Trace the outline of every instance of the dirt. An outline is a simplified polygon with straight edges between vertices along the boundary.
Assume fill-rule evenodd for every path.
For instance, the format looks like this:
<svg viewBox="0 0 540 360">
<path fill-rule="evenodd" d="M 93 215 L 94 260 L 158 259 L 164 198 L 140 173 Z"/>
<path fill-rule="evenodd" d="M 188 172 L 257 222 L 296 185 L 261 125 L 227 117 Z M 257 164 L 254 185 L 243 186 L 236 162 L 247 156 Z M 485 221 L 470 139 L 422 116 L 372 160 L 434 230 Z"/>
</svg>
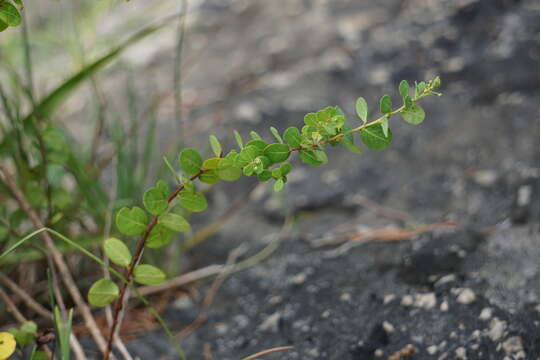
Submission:
<svg viewBox="0 0 540 360">
<path fill-rule="evenodd" d="M 298 162 L 284 193 L 276 196 L 266 187 L 217 234 L 193 251 L 192 267 L 225 262 L 230 251 L 244 242 L 249 247 L 246 257 L 260 250 L 279 233 L 285 214 L 295 214 L 297 221 L 273 256 L 258 265 L 228 278 L 219 292 L 207 322 L 183 343 L 189 359 L 203 359 L 203 346 L 210 347 L 214 360 L 238 359 L 267 348 L 290 345 L 295 349 L 266 357 L 270 359 L 384 359 L 412 344 L 413 359 L 536 359 L 540 354 L 540 121 L 537 107 L 540 102 L 540 4 L 534 0 L 500 0 L 424 1 L 282 0 L 272 1 L 208 0 L 199 2 L 193 14 L 194 30 L 187 37 L 186 59 L 196 59 L 185 78 L 186 126 L 196 128 L 187 145 L 205 144 L 208 131 L 219 136 L 227 147 L 233 146 L 232 128 L 246 135 L 252 128 L 269 137 L 269 125 L 284 130 L 287 126 L 300 124 L 305 113 L 330 105 L 341 105 L 352 120 L 355 97 L 364 96 L 375 109 L 378 96 L 388 92 L 397 104 L 396 87 L 401 79 L 413 80 L 442 76 L 444 97 L 424 100 L 428 120 L 416 128 L 393 118 L 394 141 L 388 150 L 357 155 L 337 148 L 331 151 L 329 165 L 312 169 Z M 407 240 L 364 243 L 357 246 L 334 244 L 317 247 L 317 240 L 390 227 L 400 228 L 453 221 L 457 228 L 427 232 Z M 141 358 L 178 358 L 162 333 L 152 332 L 127 345 Z M 249 179 L 215 188 L 211 195 L 211 218 L 226 211 L 228 203 L 245 193 L 253 182 Z M 184 298 L 173 302 L 164 315 L 173 328 L 180 329 L 194 319 L 200 306 Z M 164 48 L 152 61 L 152 70 L 171 66 L 174 51 Z M 175 136 L 164 128 L 160 132 L 164 144 Z M 387 210 L 370 206 L 366 198 Z"/>
</svg>

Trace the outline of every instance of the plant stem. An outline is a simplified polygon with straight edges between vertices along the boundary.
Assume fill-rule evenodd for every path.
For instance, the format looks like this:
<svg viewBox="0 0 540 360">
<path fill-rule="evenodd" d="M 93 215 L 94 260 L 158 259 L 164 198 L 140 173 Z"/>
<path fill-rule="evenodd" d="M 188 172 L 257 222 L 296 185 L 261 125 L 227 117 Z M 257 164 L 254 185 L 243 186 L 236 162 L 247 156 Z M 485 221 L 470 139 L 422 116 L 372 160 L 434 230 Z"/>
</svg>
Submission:
<svg viewBox="0 0 540 360">
<path fill-rule="evenodd" d="M 122 286 L 118 297 L 115 302 L 114 309 L 112 326 L 109 334 L 106 349 L 103 355 L 103 360 L 108 360 L 112 350 L 112 345 L 114 337 L 120 323 L 121 314 L 123 311 L 126 292 L 132 280 L 135 268 L 141 260 L 148 237 L 150 233 L 157 224 L 159 216 L 155 215 L 147 226 L 139 241 L 131 262 L 127 269 L 125 277 L 126 281 Z M 170 194 L 167 200 L 170 205 L 175 200 L 178 195 L 184 188 L 185 184 L 180 184 L 171 195 Z M 206 170 L 201 170 L 190 178 L 190 182 L 200 177 Z"/>
</svg>

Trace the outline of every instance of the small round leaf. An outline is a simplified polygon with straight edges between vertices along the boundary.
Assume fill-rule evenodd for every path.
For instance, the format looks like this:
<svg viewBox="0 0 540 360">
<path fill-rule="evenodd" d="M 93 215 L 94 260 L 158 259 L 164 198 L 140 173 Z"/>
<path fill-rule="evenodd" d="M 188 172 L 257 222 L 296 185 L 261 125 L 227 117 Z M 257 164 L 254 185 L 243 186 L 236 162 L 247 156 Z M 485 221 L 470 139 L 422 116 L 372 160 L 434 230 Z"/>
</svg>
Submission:
<svg viewBox="0 0 540 360">
<path fill-rule="evenodd" d="M 179 204 L 186 209 L 193 212 L 200 212 L 204 211 L 207 207 L 207 203 L 206 199 L 202 194 L 198 193 L 188 192 L 182 191 L 179 195 Z"/>
<path fill-rule="evenodd" d="M 387 138 L 384 134 L 383 127 L 379 124 L 377 124 L 372 126 L 368 127 L 361 132 L 360 136 L 362 141 L 369 149 L 374 150 L 381 150 L 386 148 L 391 143 L 392 139 L 392 133 L 390 129 L 388 129 L 388 134 Z"/>
<path fill-rule="evenodd" d="M 357 115 L 361 118 L 364 123 L 366 123 L 368 118 L 368 108 L 366 100 L 362 97 L 359 97 L 356 102 L 356 111 Z"/>
<path fill-rule="evenodd" d="M 144 285 L 157 285 L 165 281 L 166 277 L 165 273 L 157 267 L 150 265 L 146 264 L 142 264 L 135 267 L 134 272 L 134 281 Z"/>
<path fill-rule="evenodd" d="M 192 175 L 197 174 L 200 170 L 203 162 L 202 158 L 198 152 L 194 149 L 187 148 L 181 151 L 179 155 L 179 164 L 181 169 L 187 173 Z"/>
<path fill-rule="evenodd" d="M 165 246 L 169 244 L 172 240 L 173 232 L 169 229 L 158 223 L 150 232 L 145 244 L 146 247 L 151 248 L 160 248 Z"/>
<path fill-rule="evenodd" d="M 163 188 L 154 187 L 156 188 L 151 188 L 146 191 L 143 196 L 143 203 L 145 207 L 150 213 L 154 215 L 158 215 L 165 211 L 168 207 L 168 196 L 167 192 L 163 191 Z"/>
<path fill-rule="evenodd" d="M 109 259 L 113 263 L 120 266 L 127 267 L 130 263 L 132 259 L 131 253 L 129 249 L 124 242 L 116 238 L 109 238 L 104 242 L 103 247 L 105 254 Z"/>
<path fill-rule="evenodd" d="M 88 300 L 91 305 L 101 307 L 105 306 L 111 303 L 119 294 L 119 290 L 117 285 L 112 281 L 108 279 L 100 279 L 93 284 L 89 290 L 88 295 Z"/>
<path fill-rule="evenodd" d="M 116 219 L 116 225 L 120 232 L 126 235 L 138 235 L 144 232 L 146 228 L 147 224 L 147 217 L 146 213 L 142 209 L 138 207 L 134 207 L 131 209 L 124 207 L 117 212 Z"/>
<path fill-rule="evenodd" d="M 388 95 L 384 95 L 380 100 L 380 109 L 381 113 L 386 114 L 392 112 L 392 102 L 389 96 Z"/>
<path fill-rule="evenodd" d="M 401 114 L 404 120 L 409 123 L 415 125 L 417 125 L 423 122 L 425 118 L 425 113 L 422 107 L 421 107 L 417 105 L 414 105 L 409 108 L 411 109 L 406 110 L 403 112 Z"/>
<path fill-rule="evenodd" d="M 10 26 L 17 26 L 21 24 L 21 16 L 19 12 L 15 6 L 10 3 L 6 1 L 0 1 L 0 21 L 4 22 Z"/>
<path fill-rule="evenodd" d="M 276 144 L 271 144 L 267 146 L 264 150 L 264 155 L 273 163 L 283 162 L 283 161 L 287 160 L 290 154 L 289 146 L 287 144 L 275 143 Z"/>
<path fill-rule="evenodd" d="M 160 216 L 157 222 L 162 225 L 168 229 L 175 232 L 188 232 L 191 228 L 190 224 L 186 220 L 185 218 L 180 215 L 172 213 L 167 213 Z"/>
<path fill-rule="evenodd" d="M 299 130 L 295 127 L 290 127 L 285 130 L 285 131 L 283 135 L 284 140 L 292 147 L 299 147 L 301 146 L 302 138 Z"/>
</svg>

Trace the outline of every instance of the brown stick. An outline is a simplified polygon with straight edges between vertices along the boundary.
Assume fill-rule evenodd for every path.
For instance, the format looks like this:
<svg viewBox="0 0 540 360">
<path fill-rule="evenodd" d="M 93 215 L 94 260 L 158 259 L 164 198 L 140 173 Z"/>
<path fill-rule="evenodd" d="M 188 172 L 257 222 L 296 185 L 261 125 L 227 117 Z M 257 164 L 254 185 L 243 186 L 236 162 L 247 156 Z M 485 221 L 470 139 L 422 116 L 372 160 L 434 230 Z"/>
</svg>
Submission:
<svg viewBox="0 0 540 360">
<path fill-rule="evenodd" d="M 49 320 L 53 320 L 53 316 L 52 313 L 36 301 L 24 290 L 20 287 L 8 277 L 2 273 L 0 273 L 0 282 L 10 289 L 13 293 L 20 297 L 27 306 L 33 310 L 38 314 L 44 318 Z"/>
<path fill-rule="evenodd" d="M 61 253 L 57 249 L 51 236 L 46 232 L 42 232 L 41 236 L 49 253 L 58 269 L 61 278 L 82 316 L 88 329 L 99 348 L 103 353 L 106 349 L 106 343 L 88 306 L 84 300 Z M 8 187 L 23 210 L 27 215 L 35 227 L 39 229 L 45 228 L 41 220 L 29 204 L 25 196 L 17 185 L 13 177 L 9 172 L 4 165 L 0 164 L 0 177 L 3 183 Z"/>
<path fill-rule="evenodd" d="M 281 347 L 278 347 L 262 351 L 247 357 L 241 360 L 255 360 L 259 357 L 262 356 L 281 351 L 284 351 L 293 349 L 293 347 L 291 346 L 285 346 Z"/>
</svg>

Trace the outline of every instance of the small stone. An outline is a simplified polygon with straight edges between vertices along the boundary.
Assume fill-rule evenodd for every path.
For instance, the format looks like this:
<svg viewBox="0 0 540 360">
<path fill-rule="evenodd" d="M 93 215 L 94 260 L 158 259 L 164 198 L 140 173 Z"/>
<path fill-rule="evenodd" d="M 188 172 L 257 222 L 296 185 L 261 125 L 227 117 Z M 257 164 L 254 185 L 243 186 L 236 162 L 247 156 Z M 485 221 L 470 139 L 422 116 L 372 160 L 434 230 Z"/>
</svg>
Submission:
<svg viewBox="0 0 540 360">
<path fill-rule="evenodd" d="M 401 301 L 401 305 L 406 306 L 412 306 L 414 303 L 413 297 L 410 295 L 406 295 L 404 296 L 403 296 Z"/>
<path fill-rule="evenodd" d="M 456 275 L 452 274 L 448 274 L 450 275 L 446 275 L 437 280 L 434 285 L 437 287 L 448 283 L 456 281 Z"/>
<path fill-rule="evenodd" d="M 383 357 L 384 355 L 384 351 L 381 349 L 376 349 L 374 353 L 375 357 Z"/>
<path fill-rule="evenodd" d="M 449 306 L 447 301 L 443 301 L 440 306 L 440 310 L 443 312 L 447 312 L 449 310 Z"/>
<path fill-rule="evenodd" d="M 436 297 L 434 293 L 427 293 L 425 294 L 416 294 L 415 296 L 415 300 L 414 304 L 416 307 L 420 307 L 425 309 L 429 309 L 433 308 L 436 304 Z"/>
<path fill-rule="evenodd" d="M 385 295 L 383 300 L 383 304 L 385 305 L 391 302 L 396 299 L 396 295 L 392 294 L 388 294 L 390 295 Z"/>
<path fill-rule="evenodd" d="M 344 293 L 340 296 L 340 300 L 346 302 L 350 302 L 352 298 L 350 294 L 348 293 Z"/>
<path fill-rule="evenodd" d="M 476 295 L 475 294 L 472 290 L 468 288 L 467 288 L 462 289 L 462 290 L 457 297 L 457 302 L 466 305 L 473 303 L 476 299 Z"/>
<path fill-rule="evenodd" d="M 483 308 L 479 316 L 479 319 L 484 321 L 488 320 L 492 317 L 493 311 L 493 309 L 491 308 Z"/>
<path fill-rule="evenodd" d="M 305 273 L 301 273 L 299 274 L 298 274 L 289 278 L 287 282 L 292 285 L 299 285 L 303 284 L 306 280 L 307 279 L 307 275 Z"/>
<path fill-rule="evenodd" d="M 474 180 L 480 185 L 487 187 L 494 185 L 497 180 L 498 176 L 496 172 L 492 170 L 479 170 L 475 172 L 474 176 Z"/>
<path fill-rule="evenodd" d="M 382 325 L 384 330 L 385 330 L 387 334 L 393 334 L 391 333 L 395 332 L 395 327 L 390 323 L 386 321 L 384 321 Z"/>
<path fill-rule="evenodd" d="M 438 349 L 436 345 L 433 345 L 429 346 L 426 350 L 430 355 L 434 355 L 438 350 Z"/>
<path fill-rule="evenodd" d="M 281 314 L 280 312 L 276 312 L 268 317 L 259 327 L 258 329 L 261 331 L 268 331 L 277 332 L 278 328 L 279 321 L 281 318 Z"/>
<path fill-rule="evenodd" d="M 513 355 L 519 353 L 523 351 L 523 346 L 521 337 L 517 336 L 514 336 L 507 339 L 503 342 L 502 346 L 504 350 L 507 355 Z"/>
<path fill-rule="evenodd" d="M 495 317 L 490 321 L 488 333 L 489 338 L 494 342 L 496 342 L 502 338 L 506 329 L 507 325 L 505 321 L 502 321 Z"/>
<path fill-rule="evenodd" d="M 321 315 L 322 318 L 328 318 L 330 315 L 331 314 L 329 310 L 325 310 Z"/>
<path fill-rule="evenodd" d="M 455 350 L 456 359 L 464 360 L 468 360 L 467 359 L 466 349 L 464 347 L 460 347 Z"/>
</svg>

